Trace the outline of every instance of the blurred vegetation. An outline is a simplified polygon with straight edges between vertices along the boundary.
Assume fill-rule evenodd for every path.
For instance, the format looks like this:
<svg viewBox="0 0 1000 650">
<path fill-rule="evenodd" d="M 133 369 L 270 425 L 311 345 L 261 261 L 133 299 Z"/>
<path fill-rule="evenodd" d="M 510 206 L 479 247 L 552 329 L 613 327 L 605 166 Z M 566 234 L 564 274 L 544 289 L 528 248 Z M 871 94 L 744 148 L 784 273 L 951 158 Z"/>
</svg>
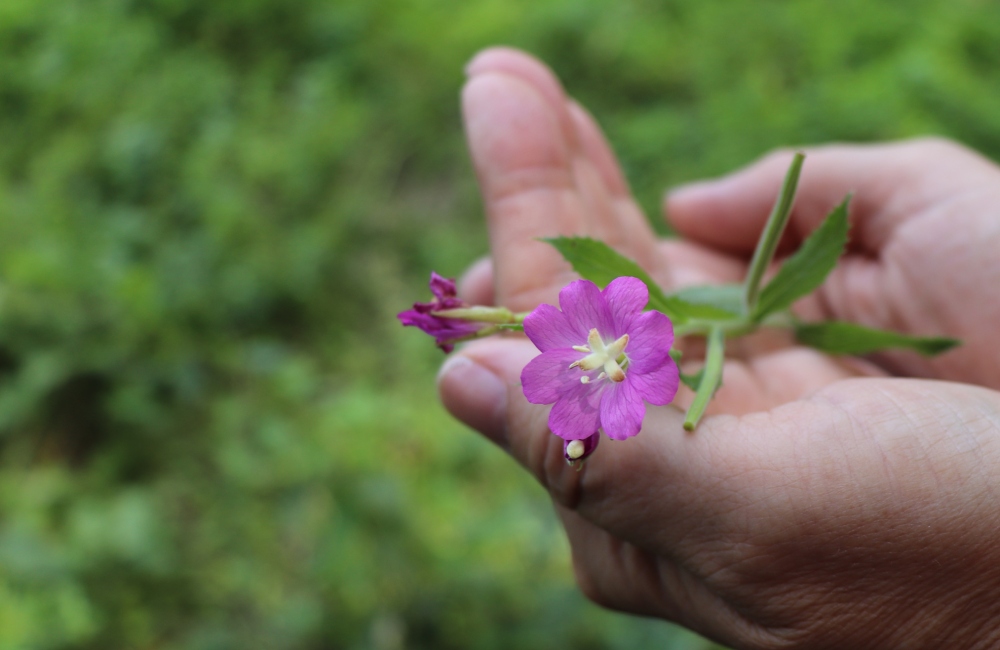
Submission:
<svg viewBox="0 0 1000 650">
<path fill-rule="evenodd" d="M 425 294 L 430 269 L 453 275 L 486 249 L 478 196 L 462 140 L 457 101 L 464 62 L 480 47 L 501 42 L 523 47 L 549 62 L 607 129 L 643 205 L 654 217 L 664 186 L 724 172 L 776 146 L 834 140 L 878 140 L 932 132 L 953 136 L 997 157 L 1000 145 L 1000 5 L 984 0 L 785 2 L 534 0 L 217 0 L 3 0 L 0 4 L 0 648 L 300 649 L 701 648 L 705 642 L 672 626 L 605 613 L 586 603 L 573 588 L 567 549 L 541 490 L 499 453 L 449 419 L 436 402 L 432 379 L 441 354 L 417 332 L 398 327 L 393 314 Z"/>
</svg>

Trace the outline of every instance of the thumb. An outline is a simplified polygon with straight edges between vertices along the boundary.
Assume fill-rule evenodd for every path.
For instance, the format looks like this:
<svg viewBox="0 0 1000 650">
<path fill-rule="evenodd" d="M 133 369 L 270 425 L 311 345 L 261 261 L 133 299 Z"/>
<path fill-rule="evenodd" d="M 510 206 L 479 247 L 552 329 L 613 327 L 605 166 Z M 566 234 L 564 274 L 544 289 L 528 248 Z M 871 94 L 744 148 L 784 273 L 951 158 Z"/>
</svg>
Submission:
<svg viewBox="0 0 1000 650">
<path fill-rule="evenodd" d="M 731 416 L 717 416 L 705 420 L 694 435 L 683 431 L 683 414 L 674 407 L 649 407 L 639 436 L 618 442 L 604 437 L 595 453 L 579 468 L 568 466 L 564 458 L 563 441 L 548 430 L 547 421 L 550 408 L 528 403 L 520 388 L 520 371 L 538 352 L 528 340 L 510 338 L 479 341 L 468 345 L 444 366 L 439 377 L 439 388 L 444 405 L 452 414 L 505 449 L 543 485 L 557 503 L 611 533 L 638 544 L 674 544 L 707 521 L 718 522 L 732 510 L 732 493 L 724 486 L 727 461 L 720 461 L 722 450 L 731 448 L 732 431 L 739 419 Z"/>
</svg>

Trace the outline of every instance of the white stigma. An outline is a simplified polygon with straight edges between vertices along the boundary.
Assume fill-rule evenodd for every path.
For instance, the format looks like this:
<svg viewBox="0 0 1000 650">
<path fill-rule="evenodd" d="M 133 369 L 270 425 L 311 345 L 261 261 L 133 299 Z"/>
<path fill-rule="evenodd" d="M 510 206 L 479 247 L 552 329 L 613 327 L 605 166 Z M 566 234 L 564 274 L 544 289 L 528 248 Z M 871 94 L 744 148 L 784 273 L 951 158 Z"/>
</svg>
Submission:
<svg viewBox="0 0 1000 650">
<path fill-rule="evenodd" d="M 597 379 L 609 378 L 616 382 L 622 382 L 626 377 L 623 369 L 619 364 L 619 359 L 623 357 L 624 351 L 629 341 L 629 335 L 625 334 L 611 344 L 605 344 L 595 327 L 589 333 L 587 341 L 589 346 L 573 346 L 574 350 L 588 354 L 583 358 L 570 365 L 570 368 L 578 367 L 584 371 L 590 371 L 603 367 L 604 371 Z M 581 383 L 589 383 L 589 378 L 585 377 L 581 379 Z M 623 362 L 628 360 L 623 358 Z"/>
</svg>

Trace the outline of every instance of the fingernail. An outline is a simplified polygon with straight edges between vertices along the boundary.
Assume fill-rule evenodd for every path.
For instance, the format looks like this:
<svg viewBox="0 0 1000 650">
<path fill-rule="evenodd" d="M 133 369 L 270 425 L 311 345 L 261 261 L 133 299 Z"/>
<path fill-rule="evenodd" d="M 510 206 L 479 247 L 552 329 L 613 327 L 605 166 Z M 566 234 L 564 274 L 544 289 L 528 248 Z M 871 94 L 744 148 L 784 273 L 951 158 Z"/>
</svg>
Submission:
<svg viewBox="0 0 1000 650">
<path fill-rule="evenodd" d="M 501 447 L 506 447 L 506 422 L 507 388 L 504 382 L 490 370 L 463 355 L 455 355 L 447 360 L 439 372 L 437 382 L 442 401 L 449 412 L 460 421 L 481 433 Z"/>
</svg>

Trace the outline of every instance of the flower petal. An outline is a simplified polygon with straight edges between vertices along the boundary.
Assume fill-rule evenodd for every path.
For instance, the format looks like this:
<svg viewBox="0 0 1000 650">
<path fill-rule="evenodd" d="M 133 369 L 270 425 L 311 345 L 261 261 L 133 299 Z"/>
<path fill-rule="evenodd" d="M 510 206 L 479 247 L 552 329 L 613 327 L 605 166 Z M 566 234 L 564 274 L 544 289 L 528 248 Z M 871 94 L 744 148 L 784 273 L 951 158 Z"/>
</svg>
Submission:
<svg viewBox="0 0 1000 650">
<path fill-rule="evenodd" d="M 672 359 L 669 359 L 659 368 L 651 372 L 643 373 L 632 372 L 628 374 L 625 383 L 631 383 L 638 394 L 647 402 L 653 405 L 662 406 L 672 402 L 678 389 L 679 381 L 679 371 Z"/>
<path fill-rule="evenodd" d="M 528 401 L 535 404 L 550 404 L 555 402 L 563 395 L 574 391 L 582 385 L 580 379 L 584 373 L 578 369 L 569 369 L 570 365 L 582 357 L 581 353 L 570 348 L 559 348 L 544 352 L 530 361 L 521 372 L 521 381 L 523 393 Z M 596 371 L 588 374 L 596 375 Z"/>
<path fill-rule="evenodd" d="M 623 440 L 639 433 L 645 413 L 645 406 L 641 397 L 630 381 L 626 380 L 607 387 L 602 391 L 602 397 L 600 405 L 600 414 L 601 424 L 605 432 L 612 440 Z"/>
<path fill-rule="evenodd" d="M 669 318 L 660 312 L 654 311 L 647 311 L 635 317 L 630 324 L 628 333 L 630 337 L 626 351 L 632 372 L 643 373 L 650 372 L 659 368 L 669 359 L 669 352 L 674 340 L 673 327 Z"/>
<path fill-rule="evenodd" d="M 613 340 L 614 324 L 608 304 L 597 285 L 587 280 L 578 280 L 569 284 L 560 291 L 559 300 L 562 310 L 572 327 L 577 331 L 582 331 L 586 341 L 586 334 L 595 328 L 606 340 Z"/>
<path fill-rule="evenodd" d="M 549 427 L 552 433 L 566 440 L 583 439 L 588 437 L 598 430 L 601 420 L 601 388 L 592 384 L 577 384 L 571 391 L 561 396 L 552 409 L 549 416 Z"/>
<path fill-rule="evenodd" d="M 432 270 L 429 285 L 433 295 L 439 300 L 444 300 L 456 298 L 456 283 L 454 279 L 444 278 Z"/>
<path fill-rule="evenodd" d="M 547 304 L 542 304 L 526 316 L 523 324 L 525 333 L 540 351 L 544 352 L 557 348 L 568 348 L 586 344 L 588 330 L 584 331 L 573 327 L 565 315 L 554 306 Z"/>
<path fill-rule="evenodd" d="M 617 338 L 626 333 L 633 318 L 643 310 L 649 300 L 649 293 L 645 283 L 635 277 L 619 277 L 612 281 L 602 292 L 612 315 L 615 330 L 613 336 Z"/>
</svg>

